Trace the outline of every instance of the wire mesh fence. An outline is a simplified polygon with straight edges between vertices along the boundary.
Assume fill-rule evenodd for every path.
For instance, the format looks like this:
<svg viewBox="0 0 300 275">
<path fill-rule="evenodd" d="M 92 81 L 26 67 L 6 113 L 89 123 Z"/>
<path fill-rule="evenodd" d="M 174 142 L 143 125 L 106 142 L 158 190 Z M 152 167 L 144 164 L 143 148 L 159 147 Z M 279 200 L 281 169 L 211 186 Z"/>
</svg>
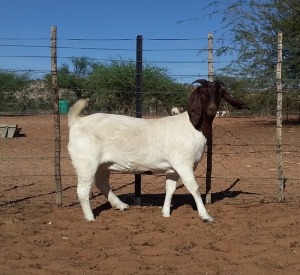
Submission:
<svg viewBox="0 0 300 275">
<path fill-rule="evenodd" d="M 5 66 L 1 68 L 0 107 L 0 124 L 16 124 L 22 129 L 17 139 L 0 139 L 0 170 L 4 191 L 1 201 L 4 205 L 40 195 L 53 197 L 55 192 L 54 178 L 55 126 L 53 118 L 53 89 L 51 81 L 51 38 L 26 39 L 22 38 L 2 38 L 0 46 L 3 50 L 0 58 Z M 239 111 L 231 109 L 225 103 L 221 104 L 218 115 L 214 121 L 212 185 L 213 202 L 225 199 L 230 203 L 246 203 L 274 201 L 277 195 L 276 130 L 277 97 L 275 72 L 273 79 L 254 80 L 243 77 L 237 77 L 240 87 L 229 78 L 222 79 L 230 92 L 250 105 L 251 110 Z M 58 38 L 57 54 L 59 98 L 71 104 L 81 97 L 90 96 L 93 103 L 89 112 L 103 112 L 130 115 L 135 116 L 136 107 L 136 38 L 102 39 Z M 146 118 L 153 118 L 171 115 L 175 107 L 180 113 L 185 111 L 187 99 L 193 88 L 190 84 L 197 78 L 208 78 L 208 39 L 204 38 L 143 38 L 143 89 L 142 116 Z M 288 201 L 299 201 L 299 141 L 300 101 L 298 80 L 283 79 L 283 125 L 282 150 L 284 174 L 287 186 L 285 196 Z M 64 204 L 71 205 L 77 202 L 75 188 L 76 178 L 67 153 L 68 132 L 65 114 L 60 113 L 61 144 L 61 174 Z M 165 177 L 159 176 L 142 175 L 142 192 L 145 204 L 150 197 L 152 203 L 163 199 Z M 111 184 L 116 193 L 130 200 L 134 200 L 134 177 L 129 175 L 113 174 Z M 206 155 L 195 173 L 201 189 L 204 192 L 206 172 Z M 222 77 L 222 68 L 228 61 L 215 56 L 213 63 L 215 77 Z M 177 191 L 178 196 L 188 193 L 179 181 Z M 92 197 L 96 200 L 103 200 L 100 192 L 94 188 Z M 18 54 L 12 55 L 5 50 L 16 47 Z M 214 39 L 214 52 L 218 46 L 218 40 Z M 157 76 L 163 76 L 163 80 Z"/>
</svg>

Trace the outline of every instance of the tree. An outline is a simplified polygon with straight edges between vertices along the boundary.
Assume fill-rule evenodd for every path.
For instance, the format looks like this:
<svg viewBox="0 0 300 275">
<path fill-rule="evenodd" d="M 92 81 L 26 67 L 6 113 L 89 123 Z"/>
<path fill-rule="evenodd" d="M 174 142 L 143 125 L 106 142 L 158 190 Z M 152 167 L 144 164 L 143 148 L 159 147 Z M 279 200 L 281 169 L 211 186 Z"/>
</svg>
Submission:
<svg viewBox="0 0 300 275">
<path fill-rule="evenodd" d="M 76 95 L 76 99 L 83 97 L 89 97 L 93 99 L 90 101 L 94 103 L 94 108 L 98 111 L 120 113 L 130 115 L 134 113 L 135 107 L 136 85 L 136 65 L 134 60 L 113 60 L 109 62 L 103 63 L 92 62 L 85 57 L 71 59 L 73 68 L 71 70 L 67 64 L 63 64 L 58 70 L 58 85 L 60 89 L 64 89 L 72 91 Z M 172 105 L 183 106 L 186 102 L 187 96 L 190 91 L 186 86 L 175 82 L 168 74 L 166 69 L 159 67 L 145 64 L 143 68 L 143 98 L 144 106 L 156 108 L 161 107 L 170 110 Z M 47 84 L 51 86 L 51 75 L 49 73 L 46 77 Z"/>
<path fill-rule="evenodd" d="M 186 106 L 188 96 L 190 89 L 186 86 L 182 84 L 176 83 L 168 74 L 167 70 L 163 68 L 155 66 L 150 65 L 146 65 L 144 69 L 143 91 L 144 95 L 144 103 L 149 107 L 155 108 L 157 115 L 159 107 L 166 109 L 168 114 L 171 115 L 171 106 L 176 106 L 181 107 Z"/>
<path fill-rule="evenodd" d="M 225 9 L 218 11 L 219 5 L 226 5 L 222 0 L 217 0 L 212 2 L 207 8 L 214 8 L 212 14 L 221 13 L 222 17 L 223 28 L 218 38 L 222 43 L 216 52 L 220 56 L 230 56 L 232 61 L 220 71 L 224 74 L 240 78 L 253 80 L 249 85 L 249 97 L 253 104 L 253 110 L 259 111 L 259 107 L 262 113 L 273 114 L 276 106 L 275 90 L 277 57 L 277 36 L 279 31 L 283 32 L 283 53 L 282 76 L 284 90 L 287 98 L 284 99 L 285 109 L 291 113 L 295 110 L 300 110 L 299 91 L 300 67 L 300 51 L 299 47 L 300 29 L 300 0 L 243 0 L 233 1 L 227 5 Z M 300 119 L 300 111 L 298 116 Z"/>
<path fill-rule="evenodd" d="M 127 114 L 133 114 L 135 107 L 136 80 L 135 63 L 134 61 L 126 60 L 120 60 L 104 64 L 93 64 L 93 71 L 88 79 L 89 89 L 94 91 L 94 95 L 101 110 L 111 111 Z M 187 87 L 177 83 L 168 75 L 166 69 L 145 64 L 143 70 L 143 106 L 158 108 L 159 105 L 164 108 L 170 109 L 172 105 L 179 104 L 181 105 L 183 100 L 186 100 L 187 96 Z"/>
<path fill-rule="evenodd" d="M 230 64 L 223 71 L 229 74 L 255 78 L 259 80 L 261 84 L 270 79 L 274 80 L 277 58 L 277 33 L 281 30 L 284 34 L 284 49 L 283 56 L 284 60 L 283 67 L 283 76 L 287 78 L 300 78 L 300 51 L 299 47 L 300 27 L 300 1 L 296 0 L 240 0 L 230 4 L 222 12 L 223 16 L 222 21 L 224 25 L 223 31 L 219 37 L 225 41 L 231 41 L 230 45 L 223 44 L 217 51 L 217 55 L 229 55 L 236 56 Z M 213 1 L 210 5 L 222 4 L 223 1 Z"/>
<path fill-rule="evenodd" d="M 19 106 L 17 110 L 16 108 L 18 101 L 18 97 L 22 96 L 21 95 L 21 92 L 27 87 L 30 81 L 30 73 L 28 72 L 20 74 L 15 73 L 6 71 L 2 71 L 4 72 L 0 72 L 0 110 L 3 111 L 19 111 L 23 109 L 24 107 L 25 102 L 24 102 L 20 100 L 22 106 Z"/>
<path fill-rule="evenodd" d="M 88 96 L 85 94 L 87 91 L 87 79 L 90 74 L 92 71 L 93 62 L 92 62 L 86 57 L 74 57 L 71 59 L 73 66 L 73 70 L 74 70 L 73 74 L 73 78 L 71 82 L 72 86 L 73 84 L 72 90 L 76 95 L 78 99 L 83 97 L 83 95 Z"/>
<path fill-rule="evenodd" d="M 135 104 L 135 63 L 132 61 L 125 61 L 122 60 L 118 61 L 112 61 L 109 63 L 104 64 L 100 63 L 94 63 L 92 72 L 88 78 L 88 82 L 89 90 L 92 91 L 98 106 L 100 107 L 100 110 L 111 112 L 118 112 L 126 114 L 132 114 Z"/>
<path fill-rule="evenodd" d="M 72 57 L 71 60 L 72 67 L 71 70 L 68 64 L 63 64 L 58 70 L 58 87 L 61 89 L 66 89 L 72 91 L 75 95 L 77 100 L 86 96 L 90 96 L 88 89 L 87 81 L 88 77 L 92 71 L 93 62 L 92 62 L 86 57 Z M 51 86 L 51 74 L 47 74 L 45 78 L 49 86 Z"/>
</svg>

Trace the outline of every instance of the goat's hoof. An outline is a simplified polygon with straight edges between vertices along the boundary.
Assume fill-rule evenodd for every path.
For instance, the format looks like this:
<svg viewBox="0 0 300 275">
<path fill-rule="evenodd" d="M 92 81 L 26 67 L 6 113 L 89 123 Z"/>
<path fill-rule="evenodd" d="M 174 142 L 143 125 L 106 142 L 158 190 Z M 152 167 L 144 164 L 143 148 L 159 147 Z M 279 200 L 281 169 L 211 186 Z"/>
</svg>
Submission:
<svg viewBox="0 0 300 275">
<path fill-rule="evenodd" d="M 170 214 L 168 213 L 162 213 L 162 216 L 166 218 L 170 217 Z"/>
<path fill-rule="evenodd" d="M 208 218 L 202 220 L 204 221 L 202 222 L 207 223 L 211 223 L 215 220 L 211 217 Z"/>
<path fill-rule="evenodd" d="M 129 205 L 127 204 L 124 204 L 120 205 L 116 208 L 122 211 L 127 210 L 129 209 Z"/>
</svg>

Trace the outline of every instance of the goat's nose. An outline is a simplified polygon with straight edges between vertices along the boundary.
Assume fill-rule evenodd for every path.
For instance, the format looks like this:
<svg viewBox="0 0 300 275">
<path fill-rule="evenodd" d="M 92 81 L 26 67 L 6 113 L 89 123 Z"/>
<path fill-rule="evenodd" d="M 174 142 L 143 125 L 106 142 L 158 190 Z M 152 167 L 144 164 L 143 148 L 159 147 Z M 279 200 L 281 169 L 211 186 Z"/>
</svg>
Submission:
<svg viewBox="0 0 300 275">
<path fill-rule="evenodd" d="M 215 112 L 216 114 L 217 108 L 214 106 L 210 106 L 208 109 L 210 113 L 214 114 Z"/>
</svg>

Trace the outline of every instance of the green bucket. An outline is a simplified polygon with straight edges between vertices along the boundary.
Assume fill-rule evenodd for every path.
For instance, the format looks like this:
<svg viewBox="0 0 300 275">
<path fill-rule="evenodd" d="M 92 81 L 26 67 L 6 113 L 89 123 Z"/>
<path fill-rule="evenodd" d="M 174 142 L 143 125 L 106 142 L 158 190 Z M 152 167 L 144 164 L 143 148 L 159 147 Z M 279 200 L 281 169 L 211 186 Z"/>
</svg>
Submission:
<svg viewBox="0 0 300 275">
<path fill-rule="evenodd" d="M 62 114 L 67 114 L 69 110 L 69 101 L 65 100 L 59 100 L 59 113 Z"/>
</svg>

